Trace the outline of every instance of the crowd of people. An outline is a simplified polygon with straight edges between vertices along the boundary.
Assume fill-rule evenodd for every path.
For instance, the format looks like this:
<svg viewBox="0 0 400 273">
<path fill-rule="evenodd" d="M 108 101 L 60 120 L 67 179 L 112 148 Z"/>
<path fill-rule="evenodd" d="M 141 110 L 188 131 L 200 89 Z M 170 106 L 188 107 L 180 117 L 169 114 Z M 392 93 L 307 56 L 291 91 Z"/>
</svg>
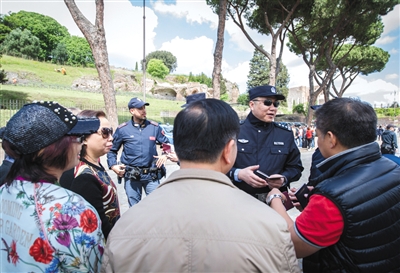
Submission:
<svg viewBox="0 0 400 273">
<path fill-rule="evenodd" d="M 315 107 L 316 127 L 301 128 L 302 133 L 274 121 L 280 102 L 286 98 L 272 86 L 266 85 L 249 89 L 249 114 L 242 122 L 231 106 L 222 101 L 197 94 L 187 97 L 187 102 L 176 117 L 173 131 L 174 149 L 158 154 L 156 144 L 170 144 L 161 127 L 146 117 L 146 102 L 132 97 L 127 106 L 133 118 L 113 129 L 104 111 L 68 109 L 54 102 L 36 102 L 25 105 L 0 130 L 2 145 L 7 157 L 0 178 L 0 235 L 1 239 L 0 272 L 7 272 L 261 272 L 400 272 L 400 166 L 396 161 L 397 137 L 390 123 L 380 135 L 381 144 L 377 141 L 377 117 L 372 106 L 357 99 L 337 98 Z M 299 180 L 304 169 L 299 148 L 304 140 L 308 149 L 318 147 L 313 154 L 308 181 L 300 193 L 290 183 Z M 130 208 L 121 215 L 116 183 L 123 183 Z M 167 160 L 178 163 L 179 168 L 160 184 L 160 179 L 165 176 L 165 164 Z M 301 212 L 294 221 L 286 212 L 293 207 Z M 117 182 L 110 179 L 109 170 L 117 175 Z M 101 156 L 107 156 L 107 166 L 101 165 Z M 148 197 L 142 199 L 143 189 Z"/>
</svg>

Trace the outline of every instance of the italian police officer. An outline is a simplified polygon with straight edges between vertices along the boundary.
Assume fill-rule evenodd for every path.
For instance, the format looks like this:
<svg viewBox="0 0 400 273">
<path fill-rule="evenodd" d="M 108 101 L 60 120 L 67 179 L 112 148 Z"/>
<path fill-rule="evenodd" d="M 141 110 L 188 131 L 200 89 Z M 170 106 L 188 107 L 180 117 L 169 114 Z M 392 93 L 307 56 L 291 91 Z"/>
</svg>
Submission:
<svg viewBox="0 0 400 273">
<path fill-rule="evenodd" d="M 158 156 L 156 146 L 156 140 L 160 143 L 169 143 L 168 139 L 159 125 L 155 122 L 146 119 L 146 108 L 149 104 L 136 97 L 130 100 L 128 107 L 132 117 L 130 121 L 123 123 L 119 125 L 113 137 L 113 147 L 107 155 L 107 161 L 109 168 L 115 172 L 117 176 L 125 178 L 125 190 L 128 198 L 128 202 L 131 207 L 140 201 L 142 196 L 142 188 L 144 188 L 146 195 L 150 194 L 160 183 L 160 178 L 165 175 L 165 169 L 164 164 L 167 159 L 167 156 Z M 117 164 L 117 154 L 122 145 L 123 147 L 120 159 L 121 164 Z"/>
<path fill-rule="evenodd" d="M 239 136 L 237 140 L 237 158 L 233 168 L 229 171 L 228 175 L 236 186 L 241 189 L 259 199 L 265 201 L 266 194 L 273 188 L 281 188 L 282 191 L 286 191 L 292 181 L 297 181 L 301 176 L 303 169 L 299 150 L 295 143 L 293 134 L 290 127 L 281 124 L 274 121 L 281 100 L 286 98 L 282 95 L 277 93 L 274 86 L 266 85 L 253 88 L 249 90 L 249 106 L 251 111 L 245 120 L 241 123 Z M 264 179 L 255 174 L 257 170 L 269 176 L 269 178 Z"/>
</svg>

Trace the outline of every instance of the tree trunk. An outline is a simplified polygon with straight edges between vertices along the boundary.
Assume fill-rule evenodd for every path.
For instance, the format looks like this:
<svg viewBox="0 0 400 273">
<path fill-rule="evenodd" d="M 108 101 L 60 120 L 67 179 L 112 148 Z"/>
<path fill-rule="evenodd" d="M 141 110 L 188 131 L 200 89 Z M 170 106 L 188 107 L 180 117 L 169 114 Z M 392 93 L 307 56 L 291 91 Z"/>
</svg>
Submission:
<svg viewBox="0 0 400 273">
<path fill-rule="evenodd" d="M 213 98 L 220 99 L 220 90 L 221 72 L 222 60 L 224 41 L 224 34 L 226 17 L 227 7 L 227 0 L 220 0 L 219 7 L 219 21 L 217 35 L 217 40 L 214 55 L 214 66 L 212 76 L 213 94 Z"/>
<path fill-rule="evenodd" d="M 81 13 L 74 0 L 64 0 L 65 3 L 71 14 L 73 19 L 87 40 L 91 48 L 102 89 L 103 97 L 108 118 L 113 128 L 118 127 L 118 117 L 116 103 L 115 93 L 109 64 L 105 33 L 103 21 L 104 21 L 104 4 L 103 0 L 96 0 L 96 11 L 95 26 Z"/>
</svg>

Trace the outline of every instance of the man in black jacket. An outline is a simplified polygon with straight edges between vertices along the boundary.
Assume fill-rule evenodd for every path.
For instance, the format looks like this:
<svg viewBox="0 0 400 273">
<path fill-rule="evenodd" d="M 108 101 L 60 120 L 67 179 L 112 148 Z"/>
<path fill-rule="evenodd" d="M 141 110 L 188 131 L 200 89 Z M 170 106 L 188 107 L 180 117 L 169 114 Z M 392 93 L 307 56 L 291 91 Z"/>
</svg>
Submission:
<svg viewBox="0 0 400 273">
<path fill-rule="evenodd" d="M 389 150 L 391 154 L 395 154 L 398 147 L 397 144 L 397 136 L 395 132 L 394 131 L 394 125 L 390 124 L 388 125 L 387 125 L 386 129 L 382 134 L 381 139 L 382 137 L 382 142 L 381 147 L 385 149 L 385 150 Z"/>
<path fill-rule="evenodd" d="M 355 99 L 345 98 L 338 98 L 327 102 L 316 111 L 316 123 L 318 138 L 318 146 L 325 160 L 315 166 L 322 172 L 319 176 L 311 179 L 309 184 L 315 185 L 310 194 L 308 203 L 300 215 L 293 222 L 286 212 L 281 200 L 284 198 L 278 189 L 272 189 L 267 198 L 269 205 L 286 219 L 295 248 L 297 257 L 306 257 L 318 251 L 318 272 L 400 272 L 400 168 L 397 164 L 390 160 L 381 156 L 379 145 L 376 141 L 376 129 L 377 117 L 375 111 L 370 105 Z"/>
</svg>

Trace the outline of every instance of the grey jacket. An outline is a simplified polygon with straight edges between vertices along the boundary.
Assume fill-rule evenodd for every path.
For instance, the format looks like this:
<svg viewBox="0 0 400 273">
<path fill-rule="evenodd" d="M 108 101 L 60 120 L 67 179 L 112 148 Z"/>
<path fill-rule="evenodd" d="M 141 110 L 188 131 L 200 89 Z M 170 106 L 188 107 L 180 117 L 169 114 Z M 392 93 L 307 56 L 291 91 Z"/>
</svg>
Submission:
<svg viewBox="0 0 400 273">
<path fill-rule="evenodd" d="M 116 224 L 109 235 L 103 259 L 102 272 L 255 272 L 300 272 L 286 221 L 268 206 L 235 187 L 225 175 L 215 171 L 195 169 L 182 169 L 176 171 L 150 195 L 127 211 Z"/>
</svg>

